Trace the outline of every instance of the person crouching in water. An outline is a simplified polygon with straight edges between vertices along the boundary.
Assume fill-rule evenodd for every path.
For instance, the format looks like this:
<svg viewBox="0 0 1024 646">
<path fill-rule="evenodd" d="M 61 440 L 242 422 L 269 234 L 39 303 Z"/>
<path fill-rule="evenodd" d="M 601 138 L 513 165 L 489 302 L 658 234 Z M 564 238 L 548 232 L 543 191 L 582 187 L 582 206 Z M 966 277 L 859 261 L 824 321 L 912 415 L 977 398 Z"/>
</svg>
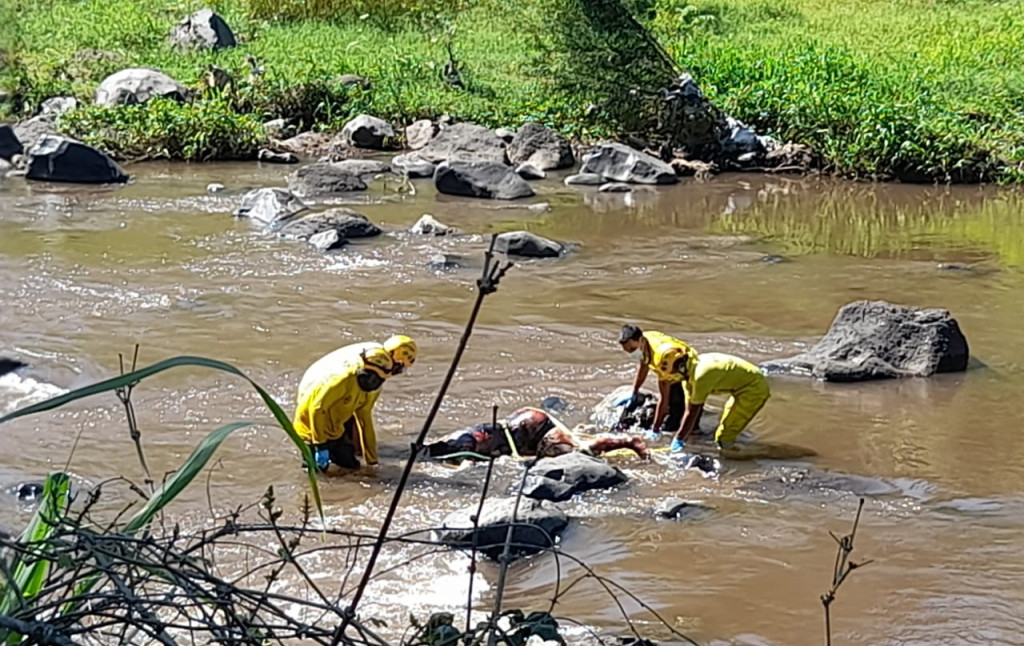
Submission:
<svg viewBox="0 0 1024 646">
<path fill-rule="evenodd" d="M 540 457 L 553 457 L 576 451 L 594 456 L 620 449 L 630 449 L 642 459 L 649 459 L 649 450 L 641 437 L 617 436 L 602 437 L 581 443 L 568 428 L 548 413 L 539 409 L 527 407 L 515 411 L 495 427 L 492 423 L 480 424 L 471 428 L 456 431 L 438 441 L 425 445 L 426 455 L 433 457 L 442 457 L 462 452 L 471 452 L 487 457 L 494 455 L 511 455 L 513 451 L 509 444 L 509 437 L 514 445 L 515 452 L 521 456 Z"/>
<path fill-rule="evenodd" d="M 677 374 L 681 377 L 686 396 L 686 408 L 670 448 L 671 453 L 683 452 L 685 448 L 685 441 L 696 427 L 708 395 L 728 395 L 714 438 L 720 452 L 726 455 L 732 451 L 736 439 L 758 413 L 770 397 L 770 391 L 767 379 L 757 366 L 743 359 L 728 354 L 711 352 L 699 355 L 671 345 L 665 345 L 657 350 L 660 357 L 660 370 Z"/>
<path fill-rule="evenodd" d="M 332 463 L 347 470 L 360 467 L 359 457 L 363 458 L 368 466 L 378 464 L 377 446 L 372 411 L 384 383 L 394 372 L 395 363 L 385 348 L 377 346 L 362 350 L 354 360 L 349 360 L 310 385 L 300 396 L 293 422 L 294 427 L 299 437 L 310 445 L 319 471 L 324 473 Z"/>
</svg>

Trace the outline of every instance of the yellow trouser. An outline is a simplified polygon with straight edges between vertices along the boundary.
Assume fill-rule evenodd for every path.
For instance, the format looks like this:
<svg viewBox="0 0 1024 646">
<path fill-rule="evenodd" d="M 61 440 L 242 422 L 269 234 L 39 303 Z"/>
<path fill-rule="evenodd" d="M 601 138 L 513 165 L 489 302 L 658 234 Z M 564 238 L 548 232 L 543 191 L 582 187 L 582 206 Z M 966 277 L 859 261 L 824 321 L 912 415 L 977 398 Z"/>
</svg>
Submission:
<svg viewBox="0 0 1024 646">
<path fill-rule="evenodd" d="M 749 386 L 730 397 L 724 406 L 721 418 L 715 434 L 715 441 L 720 446 L 728 446 L 732 444 L 765 404 L 770 397 L 770 393 L 766 380 Z"/>
</svg>

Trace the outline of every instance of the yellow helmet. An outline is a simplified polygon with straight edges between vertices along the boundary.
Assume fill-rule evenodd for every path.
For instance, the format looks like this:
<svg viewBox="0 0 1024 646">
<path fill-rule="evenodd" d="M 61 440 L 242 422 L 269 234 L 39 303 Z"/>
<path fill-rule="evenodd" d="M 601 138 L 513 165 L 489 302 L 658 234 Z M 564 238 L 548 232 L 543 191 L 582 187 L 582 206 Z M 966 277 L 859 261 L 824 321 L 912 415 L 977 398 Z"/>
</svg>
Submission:
<svg viewBox="0 0 1024 646">
<path fill-rule="evenodd" d="M 418 347 L 411 337 L 404 335 L 393 335 L 383 343 L 383 347 L 390 355 L 393 361 L 407 368 L 411 367 L 416 361 L 418 353 Z"/>
<path fill-rule="evenodd" d="M 381 347 L 372 347 L 362 351 L 361 356 L 363 367 L 375 373 L 382 378 L 386 379 L 391 376 L 394 365 L 394 363 L 389 353 Z"/>
<path fill-rule="evenodd" d="M 689 350 L 671 342 L 666 342 L 659 346 L 657 350 L 658 364 L 659 371 L 664 374 L 669 374 L 677 372 L 682 373 L 689 358 Z"/>
</svg>

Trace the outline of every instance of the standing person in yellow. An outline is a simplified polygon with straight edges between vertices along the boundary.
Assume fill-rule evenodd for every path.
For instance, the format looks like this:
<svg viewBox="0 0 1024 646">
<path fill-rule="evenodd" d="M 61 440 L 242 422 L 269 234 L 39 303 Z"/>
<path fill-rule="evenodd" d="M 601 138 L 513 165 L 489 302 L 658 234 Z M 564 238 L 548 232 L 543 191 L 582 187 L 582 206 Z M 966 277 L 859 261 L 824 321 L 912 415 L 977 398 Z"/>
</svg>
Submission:
<svg viewBox="0 0 1024 646">
<path fill-rule="evenodd" d="M 639 403 L 639 391 L 648 376 L 649 371 L 653 370 L 658 378 L 659 398 L 656 407 L 652 427 L 645 439 L 657 439 L 662 432 L 673 432 L 680 424 L 686 405 L 686 397 L 682 384 L 682 377 L 677 374 L 662 370 L 660 351 L 664 348 L 672 347 L 696 356 L 696 352 L 687 343 L 661 332 L 653 331 L 644 331 L 637 326 L 628 324 L 622 326 L 619 339 L 622 349 L 639 362 L 631 397 L 627 404 L 627 409 L 631 409 Z"/>
<path fill-rule="evenodd" d="M 354 360 L 345 360 L 322 379 L 316 381 L 303 392 L 294 415 L 293 425 L 299 436 L 311 446 L 319 471 L 326 471 L 331 462 L 345 469 L 358 468 L 360 455 L 370 466 L 378 463 L 375 431 L 372 416 L 372 410 L 379 396 L 381 386 L 393 373 L 395 362 L 382 346 L 363 349 Z"/>
<path fill-rule="evenodd" d="M 724 353 L 703 353 L 699 357 L 692 353 L 666 344 L 659 348 L 660 369 L 680 376 L 687 396 L 685 412 L 671 445 L 671 452 L 684 451 L 686 439 L 696 426 L 708 395 L 729 395 L 714 437 L 719 450 L 730 448 L 740 434 L 761 409 L 770 397 L 770 390 L 767 379 L 757 366 L 743 359 Z"/>
</svg>

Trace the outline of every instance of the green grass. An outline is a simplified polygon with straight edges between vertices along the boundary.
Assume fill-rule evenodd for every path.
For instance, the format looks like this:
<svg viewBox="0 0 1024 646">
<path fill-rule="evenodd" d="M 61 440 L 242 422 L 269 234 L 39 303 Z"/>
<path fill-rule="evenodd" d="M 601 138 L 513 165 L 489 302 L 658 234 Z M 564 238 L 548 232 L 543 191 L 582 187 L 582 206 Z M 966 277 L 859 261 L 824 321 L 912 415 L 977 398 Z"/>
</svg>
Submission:
<svg viewBox="0 0 1024 646">
<path fill-rule="evenodd" d="M 245 76 L 244 53 L 251 52 L 267 67 L 264 79 L 233 102 L 215 96 L 191 106 L 157 106 L 112 114 L 92 108 L 64 120 L 67 131 L 128 157 L 151 156 L 192 159 L 249 154 L 260 142 L 259 120 L 299 114 L 316 127 L 332 129 L 362 111 L 401 123 L 446 113 L 497 128 L 536 119 L 580 140 L 645 130 L 651 126 L 651 115 L 626 94 L 630 87 L 656 88 L 669 72 L 614 0 L 427 0 L 215 0 L 208 5 L 223 14 L 239 36 L 240 47 L 220 53 L 183 53 L 170 49 L 166 36 L 175 22 L 201 5 L 163 0 L 17 0 L 16 36 L 6 36 L 8 55 L 0 79 L 30 109 L 49 96 L 69 93 L 88 100 L 103 76 L 127 66 L 153 66 L 194 87 L 211 61 L 240 77 Z M 821 153 L 830 172 L 863 178 L 956 181 L 1016 181 L 1024 178 L 1024 55 L 1024 0 L 867 1 L 755 0 L 631 0 L 626 4 L 676 59 L 727 112 L 780 139 L 810 144 Z M 461 66 L 466 89 L 455 89 L 440 81 L 449 41 Z M 341 74 L 358 74 L 372 80 L 373 90 L 348 90 L 335 81 Z M 110 52 L 112 56 L 89 58 L 82 50 Z"/>
<path fill-rule="evenodd" d="M 820 150 L 832 171 L 840 174 L 883 179 L 896 178 L 1020 180 L 1024 151 L 1024 45 L 1024 2 L 969 0 L 838 0 L 826 3 L 809 0 L 658 0 L 653 27 L 660 40 L 697 76 L 705 91 L 731 114 L 781 138 L 807 143 Z"/>
</svg>

